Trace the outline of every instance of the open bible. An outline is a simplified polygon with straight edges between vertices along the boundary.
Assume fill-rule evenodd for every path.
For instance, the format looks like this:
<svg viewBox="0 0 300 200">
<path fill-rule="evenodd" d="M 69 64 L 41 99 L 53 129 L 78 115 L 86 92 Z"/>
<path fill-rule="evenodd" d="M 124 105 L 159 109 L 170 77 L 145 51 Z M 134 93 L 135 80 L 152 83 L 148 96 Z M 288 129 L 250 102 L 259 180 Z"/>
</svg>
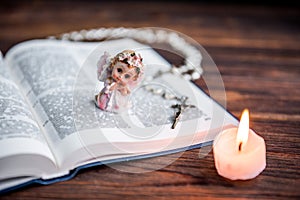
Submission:
<svg viewBox="0 0 300 200">
<path fill-rule="evenodd" d="M 78 170 L 91 166 L 143 158 L 171 153 L 210 144 L 219 131 L 226 127 L 235 126 L 239 123 L 235 118 L 191 82 L 171 73 L 166 73 L 149 81 L 145 81 L 130 94 L 131 105 L 128 111 L 119 114 L 102 111 L 96 107 L 94 101 L 95 93 L 99 92 L 103 84 L 97 80 L 96 73 L 97 60 L 106 51 L 113 55 L 125 49 L 132 49 L 141 54 L 146 67 L 145 78 L 154 76 L 159 70 L 168 71 L 171 66 L 166 60 L 150 47 L 130 39 L 120 39 L 95 43 L 87 43 L 47 40 L 33 40 L 21 43 L 11 48 L 0 63 L 0 191 L 4 192 L 33 183 L 48 184 L 72 178 Z M 146 89 L 148 87 L 160 88 L 178 97 L 188 96 L 188 103 L 195 106 L 185 109 L 175 129 L 171 128 L 174 118 L 175 109 L 171 106 L 176 104 L 176 100 L 169 100 Z"/>
</svg>

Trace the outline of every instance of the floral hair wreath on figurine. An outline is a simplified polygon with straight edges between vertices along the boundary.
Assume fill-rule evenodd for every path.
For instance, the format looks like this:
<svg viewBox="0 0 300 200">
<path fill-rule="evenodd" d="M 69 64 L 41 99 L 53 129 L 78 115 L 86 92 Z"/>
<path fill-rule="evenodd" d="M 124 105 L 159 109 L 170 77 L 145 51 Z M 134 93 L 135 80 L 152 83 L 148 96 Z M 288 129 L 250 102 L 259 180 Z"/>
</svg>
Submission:
<svg viewBox="0 0 300 200">
<path fill-rule="evenodd" d="M 116 55 L 115 57 L 112 57 L 106 52 L 101 56 L 97 64 L 97 76 L 99 81 L 104 82 L 104 86 L 102 90 L 95 96 L 95 100 L 96 106 L 102 110 L 112 112 L 121 112 L 127 109 L 130 103 L 129 100 L 129 95 L 132 89 L 134 89 L 141 81 L 143 77 L 144 73 L 144 66 L 142 62 L 142 57 L 133 50 L 124 50 Z"/>
</svg>

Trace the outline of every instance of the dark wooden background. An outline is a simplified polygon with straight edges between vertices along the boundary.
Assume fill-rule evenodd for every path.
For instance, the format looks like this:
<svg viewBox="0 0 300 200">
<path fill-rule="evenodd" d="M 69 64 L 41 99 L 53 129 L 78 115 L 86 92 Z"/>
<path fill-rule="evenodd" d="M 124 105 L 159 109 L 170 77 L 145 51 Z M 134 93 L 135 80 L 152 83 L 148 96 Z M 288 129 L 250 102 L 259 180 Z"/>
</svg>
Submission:
<svg viewBox="0 0 300 200">
<path fill-rule="evenodd" d="M 0 6 L 0 49 L 4 53 L 12 46 L 22 41 L 35 38 L 43 38 L 47 36 L 74 30 L 103 27 L 163 27 L 178 31 L 191 37 L 202 45 L 209 53 L 219 68 L 225 85 L 227 97 L 227 107 L 237 118 L 245 107 L 249 108 L 251 113 L 251 127 L 265 139 L 267 147 L 267 167 L 257 178 L 246 181 L 229 181 L 219 176 L 215 170 L 212 152 L 203 157 L 199 158 L 200 149 L 186 151 L 181 157 L 171 164 L 161 169 L 152 172 L 139 174 L 122 172 L 106 166 L 95 167 L 83 171 L 71 180 L 46 186 L 35 185 L 4 195 L 1 199 L 65 198 L 76 199 L 119 199 L 123 198 L 136 199 L 181 199 L 222 198 L 226 199 L 239 198 L 265 199 L 269 198 L 288 199 L 300 199 L 300 161 L 300 18 L 300 8 L 293 4 L 238 4 L 232 3 L 222 4 L 218 2 L 213 3 L 197 2 L 148 2 L 130 1 L 111 2 L 91 1 L 21 1 L 17 2 L 1 1 Z M 132 169 L 142 168 L 149 169 L 158 164 L 162 164 L 173 158 L 177 154 L 119 164 Z M 205 84 L 200 81 L 197 83 L 205 88 Z"/>
</svg>

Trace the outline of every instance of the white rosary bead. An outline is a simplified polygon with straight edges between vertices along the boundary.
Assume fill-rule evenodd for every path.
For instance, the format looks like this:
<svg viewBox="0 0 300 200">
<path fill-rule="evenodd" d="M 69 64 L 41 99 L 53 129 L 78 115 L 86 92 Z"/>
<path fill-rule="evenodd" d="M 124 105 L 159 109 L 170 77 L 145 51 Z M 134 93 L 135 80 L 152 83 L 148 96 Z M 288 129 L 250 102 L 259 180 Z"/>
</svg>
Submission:
<svg viewBox="0 0 300 200">
<path fill-rule="evenodd" d="M 115 39 L 128 37 L 134 39 L 151 44 L 152 43 L 168 43 L 174 50 L 178 52 L 185 57 L 184 65 L 177 67 L 172 67 L 170 71 L 172 73 L 183 76 L 186 80 L 194 80 L 199 79 L 203 71 L 201 67 L 202 56 L 199 50 L 195 47 L 190 44 L 183 38 L 177 33 L 164 30 L 160 30 L 148 28 L 140 29 L 128 28 L 120 27 L 118 28 L 104 28 L 85 30 L 81 30 L 80 32 L 74 31 L 69 33 L 65 33 L 60 36 L 60 40 L 71 40 L 75 41 L 92 40 Z M 186 73 L 189 71 L 192 71 L 191 75 Z M 54 37 L 47 37 L 50 39 L 56 38 Z"/>
<path fill-rule="evenodd" d="M 194 71 L 191 76 L 192 80 L 196 80 L 200 78 L 201 77 L 201 73 L 200 73 L 196 71 Z"/>
<path fill-rule="evenodd" d="M 185 74 L 184 73 L 183 78 L 187 80 L 191 80 L 191 78 L 192 78 L 190 74 Z"/>
<path fill-rule="evenodd" d="M 153 93 L 158 95 L 163 93 L 163 89 L 162 88 L 158 88 L 154 90 L 153 89 Z"/>
<path fill-rule="evenodd" d="M 70 38 L 70 34 L 69 33 L 65 33 L 61 36 L 61 40 L 69 40 Z"/>
<path fill-rule="evenodd" d="M 155 42 L 161 43 L 165 41 L 166 41 L 167 35 L 167 33 L 166 32 L 162 30 L 158 30 L 156 33 L 156 37 L 157 41 Z"/>
<path fill-rule="evenodd" d="M 173 94 L 169 93 L 165 93 L 163 94 L 163 98 L 164 98 L 168 100 L 174 99 L 177 97 Z"/>
</svg>

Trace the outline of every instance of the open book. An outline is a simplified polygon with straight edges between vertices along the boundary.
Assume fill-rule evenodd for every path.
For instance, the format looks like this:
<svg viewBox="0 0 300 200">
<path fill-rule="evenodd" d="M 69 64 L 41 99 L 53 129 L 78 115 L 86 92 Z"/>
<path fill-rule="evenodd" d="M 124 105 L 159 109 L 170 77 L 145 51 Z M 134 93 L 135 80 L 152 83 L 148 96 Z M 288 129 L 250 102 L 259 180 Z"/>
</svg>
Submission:
<svg viewBox="0 0 300 200">
<path fill-rule="evenodd" d="M 152 76 L 160 70 L 166 71 L 171 67 L 168 62 L 150 47 L 129 39 L 122 39 L 93 43 L 86 43 L 46 40 L 34 40 L 21 43 L 13 47 L 0 62 L 0 187 L 0 191 L 4 192 L 33 183 L 47 184 L 71 178 L 80 169 L 90 166 L 155 156 L 180 151 L 210 143 L 222 128 L 238 125 L 238 121 L 194 84 L 170 73 L 165 74 L 142 84 L 131 93 L 131 106 L 128 111 L 120 114 L 105 112 L 97 108 L 93 102 L 95 94 L 101 89 L 102 85 L 97 79 L 96 64 L 100 56 L 106 51 L 113 55 L 125 49 L 132 49 L 141 54 L 144 59 L 146 70 L 145 76 Z M 186 109 L 175 129 L 171 129 L 174 116 L 173 100 L 168 100 L 145 89 L 149 85 L 155 87 L 160 87 L 177 96 L 189 96 L 188 102 L 196 107 Z"/>
</svg>

